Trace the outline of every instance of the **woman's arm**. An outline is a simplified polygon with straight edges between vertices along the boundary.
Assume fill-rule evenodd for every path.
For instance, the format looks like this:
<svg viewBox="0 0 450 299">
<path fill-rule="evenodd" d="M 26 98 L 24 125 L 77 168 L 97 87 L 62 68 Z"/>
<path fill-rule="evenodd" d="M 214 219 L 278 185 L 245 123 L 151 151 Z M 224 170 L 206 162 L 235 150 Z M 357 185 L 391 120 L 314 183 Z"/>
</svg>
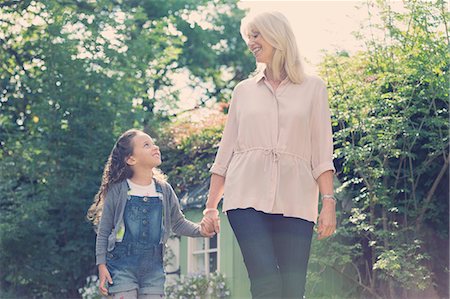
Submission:
<svg viewBox="0 0 450 299">
<path fill-rule="evenodd" d="M 204 220 L 209 219 L 213 220 L 213 227 L 207 227 L 208 230 L 213 230 L 217 233 L 221 232 L 220 231 L 220 224 L 219 220 L 217 207 L 222 197 L 224 190 L 225 177 L 214 173 L 211 176 L 209 192 L 208 197 L 206 204 L 206 208 L 204 211 Z"/>
<path fill-rule="evenodd" d="M 238 100 L 237 102 L 238 95 L 237 86 L 233 91 L 232 98 L 230 102 L 230 108 L 216 157 L 213 165 L 210 170 L 212 174 L 211 176 L 209 193 L 204 212 L 204 220 L 210 220 L 206 223 L 214 223 L 214 225 L 205 227 L 210 231 L 214 231 L 219 234 L 220 229 L 219 214 L 217 207 L 221 199 L 224 192 L 224 188 L 226 173 L 234 153 L 238 135 Z"/>
<path fill-rule="evenodd" d="M 322 208 L 319 216 L 317 233 L 319 234 L 318 239 L 323 239 L 332 235 L 336 228 L 335 198 L 322 198 Z M 317 180 L 322 197 L 325 195 L 333 195 L 333 171 L 329 170 L 324 172 L 319 176 Z"/>
<path fill-rule="evenodd" d="M 208 198 L 206 204 L 206 209 L 217 209 L 218 204 L 220 200 L 222 197 L 224 190 L 225 177 L 214 173 L 211 176 L 210 186 L 209 191 Z"/>
<path fill-rule="evenodd" d="M 321 81 L 319 86 L 317 96 L 312 108 L 311 123 L 311 136 L 312 158 L 311 162 L 312 168 L 312 173 L 318 184 L 322 200 L 322 208 L 319 216 L 317 232 L 318 232 L 318 239 L 326 238 L 334 233 L 336 227 L 335 200 L 328 197 L 333 196 L 333 174 L 335 170 L 333 163 L 333 141 L 331 119 L 331 115 L 328 102 L 328 94 L 325 82 Z"/>
<path fill-rule="evenodd" d="M 232 158 L 235 149 L 238 136 L 238 126 L 239 128 L 237 113 L 238 115 L 237 86 L 233 91 L 233 93 L 226 122 L 215 160 L 210 170 L 210 172 L 219 176 L 225 177 L 227 170 Z M 216 179 L 213 183 L 213 178 L 211 178 L 211 184 L 214 183 L 214 187 L 219 187 L 222 185 L 223 190 L 223 181 L 222 184 Z M 219 198 L 220 201 L 221 194 Z"/>
</svg>

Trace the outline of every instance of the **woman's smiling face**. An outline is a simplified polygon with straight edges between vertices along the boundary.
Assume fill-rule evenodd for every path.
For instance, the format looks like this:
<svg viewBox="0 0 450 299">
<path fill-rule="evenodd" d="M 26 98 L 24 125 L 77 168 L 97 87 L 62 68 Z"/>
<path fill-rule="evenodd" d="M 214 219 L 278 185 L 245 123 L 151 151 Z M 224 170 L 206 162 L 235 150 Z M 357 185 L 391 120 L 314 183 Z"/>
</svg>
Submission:
<svg viewBox="0 0 450 299">
<path fill-rule="evenodd" d="M 249 49 L 255 57 L 257 62 L 266 64 L 270 64 L 272 60 L 274 53 L 274 47 L 268 43 L 256 29 L 252 29 L 246 38 L 248 38 L 247 45 Z"/>
</svg>

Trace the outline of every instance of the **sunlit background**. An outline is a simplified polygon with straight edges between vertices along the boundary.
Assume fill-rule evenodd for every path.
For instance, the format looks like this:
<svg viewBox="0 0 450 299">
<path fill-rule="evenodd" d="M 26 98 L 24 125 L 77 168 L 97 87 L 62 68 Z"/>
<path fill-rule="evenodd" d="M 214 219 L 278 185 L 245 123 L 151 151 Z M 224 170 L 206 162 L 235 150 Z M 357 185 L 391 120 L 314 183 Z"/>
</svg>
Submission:
<svg viewBox="0 0 450 299">
<path fill-rule="evenodd" d="M 98 299 L 95 259 L 95 233 L 85 216 L 100 185 L 105 162 L 118 135 L 131 127 L 141 128 L 150 134 L 160 147 L 163 159 L 161 167 L 180 199 L 188 220 L 200 221 L 207 192 L 211 165 L 217 152 L 234 86 L 251 75 L 255 67 L 254 58 L 239 35 L 240 19 L 248 12 L 279 11 L 290 20 L 308 73 L 319 74 L 327 84 L 334 137 L 338 229 L 330 240 L 313 241 L 306 296 L 310 298 L 402 298 L 448 298 L 449 133 L 449 0 L 279 1 L 196 0 L 0 0 L 0 298 L 71 298 Z M 232 242 L 232 231 L 225 220 L 219 238 L 190 246 L 186 238 L 173 240 L 168 260 L 174 288 L 166 298 L 187 298 L 206 284 L 223 293 L 229 286 L 233 298 L 249 298 L 249 284 L 236 242 Z M 201 279 L 196 284 L 184 278 L 201 273 Z M 227 280 L 208 275 L 217 268 Z"/>
<path fill-rule="evenodd" d="M 369 9 L 368 4 L 364 1 L 260 1 L 244 0 L 239 2 L 238 6 L 249 11 L 249 13 L 254 14 L 266 11 L 278 11 L 284 14 L 290 22 L 297 40 L 298 47 L 304 63 L 305 69 L 308 73 L 317 74 L 316 66 L 321 62 L 324 51 L 334 52 L 345 51 L 351 54 L 363 49 L 364 45 L 353 35 L 367 22 L 375 23 L 379 21 L 376 7 L 370 6 L 371 15 L 368 14 Z M 196 99 L 202 93 L 202 89 L 198 88 L 194 90 L 186 85 L 187 74 L 176 74 L 177 82 L 180 92 L 180 110 L 189 109 L 197 104 Z M 393 10 L 401 12 L 404 8 L 402 1 L 390 1 Z M 202 15 L 191 15 L 192 20 L 207 27 L 207 22 L 202 22 Z M 378 35 L 381 32 L 373 32 Z"/>
</svg>

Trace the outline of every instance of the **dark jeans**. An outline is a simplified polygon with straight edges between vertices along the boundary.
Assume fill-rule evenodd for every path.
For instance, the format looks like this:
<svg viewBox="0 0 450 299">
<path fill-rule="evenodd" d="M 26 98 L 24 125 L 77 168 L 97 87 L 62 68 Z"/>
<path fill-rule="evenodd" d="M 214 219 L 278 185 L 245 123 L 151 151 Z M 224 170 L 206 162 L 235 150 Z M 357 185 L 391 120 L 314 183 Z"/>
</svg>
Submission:
<svg viewBox="0 0 450 299">
<path fill-rule="evenodd" d="M 299 218 L 287 217 L 277 214 L 269 214 L 250 209 L 237 209 L 227 211 L 227 216 L 239 244 L 250 279 L 252 298 L 268 298 L 272 299 L 287 298 L 303 298 L 305 288 L 307 267 L 314 223 Z"/>
</svg>

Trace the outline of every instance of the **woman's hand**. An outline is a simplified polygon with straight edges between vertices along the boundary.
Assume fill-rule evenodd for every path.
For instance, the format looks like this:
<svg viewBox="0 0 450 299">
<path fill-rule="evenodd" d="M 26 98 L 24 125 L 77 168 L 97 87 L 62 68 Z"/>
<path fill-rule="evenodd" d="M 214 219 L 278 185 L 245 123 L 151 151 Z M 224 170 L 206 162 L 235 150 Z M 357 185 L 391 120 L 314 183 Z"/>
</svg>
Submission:
<svg viewBox="0 0 450 299">
<path fill-rule="evenodd" d="M 99 264 L 98 266 L 100 283 L 99 285 L 99 289 L 100 293 L 104 296 L 106 296 L 108 295 L 108 291 L 106 287 L 105 286 L 106 281 L 110 282 L 109 283 L 109 284 L 113 284 L 113 282 L 110 274 L 106 266 L 106 264 Z"/>
<path fill-rule="evenodd" d="M 214 173 L 211 176 L 209 192 L 208 193 L 208 197 L 203 214 L 204 215 L 203 219 L 213 219 L 213 228 L 212 230 L 219 234 L 220 230 L 220 225 L 219 212 L 217 207 L 222 197 L 224 191 L 225 177 Z"/>
<path fill-rule="evenodd" d="M 335 232 L 336 228 L 336 219 L 335 204 L 335 200 L 331 199 L 324 199 L 322 204 L 322 208 L 319 216 L 318 223 L 317 234 L 318 232 L 318 240 L 326 238 L 330 236 Z"/>
</svg>

